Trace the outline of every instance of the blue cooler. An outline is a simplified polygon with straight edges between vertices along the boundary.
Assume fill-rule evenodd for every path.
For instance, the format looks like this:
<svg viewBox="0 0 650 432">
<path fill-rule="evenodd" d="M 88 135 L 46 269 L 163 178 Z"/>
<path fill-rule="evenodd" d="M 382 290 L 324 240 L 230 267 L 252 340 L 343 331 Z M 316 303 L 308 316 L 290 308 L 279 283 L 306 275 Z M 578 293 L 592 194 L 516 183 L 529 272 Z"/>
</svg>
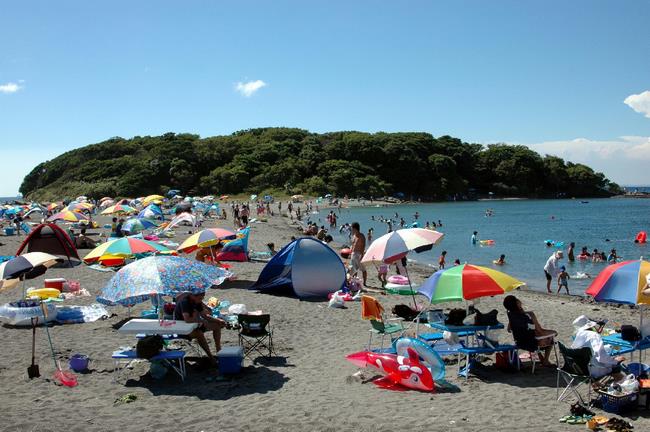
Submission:
<svg viewBox="0 0 650 432">
<path fill-rule="evenodd" d="M 243 348 L 239 346 L 233 347 L 225 347 L 220 350 L 217 354 L 219 366 L 219 374 L 235 374 L 240 372 L 243 364 Z"/>
<path fill-rule="evenodd" d="M 5 227 L 4 229 L 5 235 L 10 236 L 14 235 L 15 233 L 15 228 L 11 227 Z"/>
</svg>

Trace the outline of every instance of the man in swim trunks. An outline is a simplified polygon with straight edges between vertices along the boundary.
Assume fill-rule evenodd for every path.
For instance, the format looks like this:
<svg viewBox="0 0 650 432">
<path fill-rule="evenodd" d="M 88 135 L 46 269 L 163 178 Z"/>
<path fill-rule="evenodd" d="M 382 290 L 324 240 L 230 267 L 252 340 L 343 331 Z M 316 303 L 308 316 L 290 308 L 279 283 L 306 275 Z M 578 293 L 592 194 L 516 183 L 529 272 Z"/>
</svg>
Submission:
<svg viewBox="0 0 650 432">
<path fill-rule="evenodd" d="M 363 285 L 367 287 L 367 272 L 365 267 L 361 262 L 365 249 L 366 240 L 364 235 L 360 232 L 360 226 L 358 222 L 353 222 L 351 226 L 352 243 L 350 248 L 351 250 L 351 257 L 350 266 L 352 275 L 356 275 L 360 269 L 361 270 L 363 279 Z"/>
</svg>

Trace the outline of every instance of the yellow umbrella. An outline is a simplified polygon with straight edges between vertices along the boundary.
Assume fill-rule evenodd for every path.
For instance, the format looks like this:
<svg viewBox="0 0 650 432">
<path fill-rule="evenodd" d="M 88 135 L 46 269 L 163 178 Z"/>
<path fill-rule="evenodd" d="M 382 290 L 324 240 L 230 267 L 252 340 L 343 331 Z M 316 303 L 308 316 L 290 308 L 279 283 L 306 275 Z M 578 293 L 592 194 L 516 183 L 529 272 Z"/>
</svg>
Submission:
<svg viewBox="0 0 650 432">
<path fill-rule="evenodd" d="M 136 211 L 137 210 L 127 205 L 120 204 L 116 204 L 107 208 L 101 212 L 102 215 L 106 215 L 122 213 L 131 213 Z"/>
<path fill-rule="evenodd" d="M 165 198 L 163 196 L 159 195 L 149 195 L 142 200 L 143 206 L 147 206 L 150 203 L 156 201 L 161 201 Z"/>
</svg>

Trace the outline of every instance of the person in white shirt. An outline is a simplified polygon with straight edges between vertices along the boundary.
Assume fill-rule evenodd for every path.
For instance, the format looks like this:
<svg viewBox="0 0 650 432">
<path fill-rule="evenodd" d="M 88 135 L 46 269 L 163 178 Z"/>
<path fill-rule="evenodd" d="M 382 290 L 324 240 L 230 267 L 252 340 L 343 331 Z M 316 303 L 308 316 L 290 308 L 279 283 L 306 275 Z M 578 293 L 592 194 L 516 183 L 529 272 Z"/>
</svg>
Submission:
<svg viewBox="0 0 650 432">
<path fill-rule="evenodd" d="M 544 271 L 547 282 L 547 289 L 548 293 L 552 293 L 550 286 L 552 281 L 555 280 L 560 272 L 559 265 L 559 260 L 563 259 L 563 253 L 560 249 L 548 258 L 548 259 L 544 267 Z"/>
<path fill-rule="evenodd" d="M 612 357 L 606 350 L 600 332 L 602 329 L 602 325 L 591 320 L 583 314 L 574 320 L 573 325 L 576 330 L 575 336 L 571 348 L 576 348 L 589 347 L 592 352 L 592 356 L 588 366 L 590 374 L 593 378 L 600 378 L 607 375 L 613 375 L 620 374 L 620 363 L 624 360 L 623 356 Z"/>
</svg>

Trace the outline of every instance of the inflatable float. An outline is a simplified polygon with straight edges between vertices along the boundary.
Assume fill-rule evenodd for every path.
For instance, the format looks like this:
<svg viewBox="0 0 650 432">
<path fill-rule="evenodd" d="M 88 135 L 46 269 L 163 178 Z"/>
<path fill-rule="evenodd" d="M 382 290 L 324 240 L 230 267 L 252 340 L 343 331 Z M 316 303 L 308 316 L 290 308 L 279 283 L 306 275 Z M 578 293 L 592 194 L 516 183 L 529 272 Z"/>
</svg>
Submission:
<svg viewBox="0 0 650 432">
<path fill-rule="evenodd" d="M 388 294 L 409 295 L 417 295 L 417 288 L 416 284 L 411 287 L 408 285 L 389 283 L 387 283 L 384 287 Z"/>
<path fill-rule="evenodd" d="M 495 241 L 490 239 L 486 240 L 480 240 L 479 243 L 483 246 L 490 246 L 495 244 Z"/>
<path fill-rule="evenodd" d="M 55 320 L 57 316 L 57 311 L 55 305 L 52 303 L 45 304 L 47 317 L 43 317 L 43 313 L 40 302 L 32 301 L 19 301 L 5 304 L 0 307 L 0 318 L 5 323 L 16 326 L 31 326 L 31 318 L 38 318 L 38 323 L 50 322 Z"/>
<path fill-rule="evenodd" d="M 435 391 L 435 381 L 444 379 L 444 363 L 441 357 L 427 345 L 420 341 L 409 338 L 399 338 L 394 345 L 397 354 L 383 353 L 377 353 L 369 351 L 358 352 L 347 356 L 347 360 L 359 367 L 373 367 L 385 375 L 373 382 L 380 387 L 390 389 L 399 389 L 395 387 L 403 387 L 423 391 L 431 392 Z"/>
<path fill-rule="evenodd" d="M 644 231 L 640 231 L 635 238 L 635 243 L 646 243 L 647 239 L 647 233 Z"/>
<path fill-rule="evenodd" d="M 410 280 L 406 277 L 401 275 L 392 275 L 387 278 L 387 280 L 390 284 L 401 285 L 408 285 Z"/>
<path fill-rule="evenodd" d="M 564 247 L 565 243 L 563 241 L 545 240 L 544 239 L 544 244 L 556 247 Z"/>
<path fill-rule="evenodd" d="M 505 263 L 505 261 L 501 262 L 498 260 L 493 260 L 493 262 L 492 260 L 493 264 L 498 265 L 504 265 Z"/>
<path fill-rule="evenodd" d="M 42 300 L 52 298 L 57 298 L 61 295 L 61 291 L 55 288 L 41 288 L 39 289 L 28 289 L 26 292 L 26 298 L 37 298 Z"/>
<path fill-rule="evenodd" d="M 341 291 L 337 291 L 337 292 L 328 294 L 328 299 L 331 300 L 334 295 L 336 295 L 341 299 L 344 301 L 354 301 L 354 300 L 353 296 L 349 293 L 345 293 Z"/>
<path fill-rule="evenodd" d="M 340 253 L 341 257 L 348 260 L 351 254 L 351 249 L 349 248 L 342 248 L 340 251 Z"/>
</svg>

